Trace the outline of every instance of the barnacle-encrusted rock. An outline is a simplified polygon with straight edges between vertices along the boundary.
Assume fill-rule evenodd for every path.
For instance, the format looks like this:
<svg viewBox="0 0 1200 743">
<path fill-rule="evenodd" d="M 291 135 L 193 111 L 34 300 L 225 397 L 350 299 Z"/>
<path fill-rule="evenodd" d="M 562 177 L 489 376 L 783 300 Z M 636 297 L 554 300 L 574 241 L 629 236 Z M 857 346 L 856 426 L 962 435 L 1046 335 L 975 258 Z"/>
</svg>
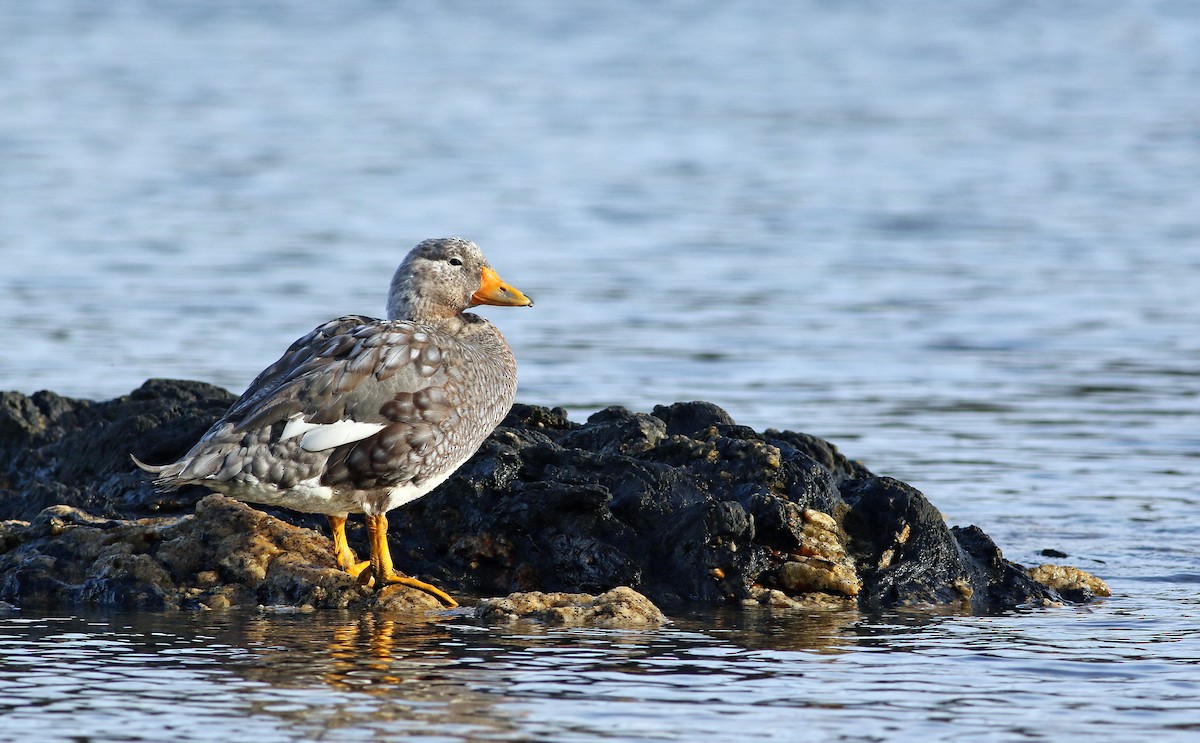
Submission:
<svg viewBox="0 0 1200 743">
<path fill-rule="evenodd" d="M 1111 595 L 1111 590 L 1103 580 L 1076 567 L 1043 564 L 1027 571 L 1029 576 L 1037 582 L 1055 591 L 1068 600 L 1076 602 L 1083 602 L 1098 596 L 1106 597 Z"/>
<path fill-rule="evenodd" d="M 667 620 L 660 610 L 644 596 L 628 587 L 620 586 L 598 596 L 587 594 L 530 592 L 511 594 L 505 598 L 486 599 L 476 607 L 475 618 L 487 623 L 507 623 L 523 619 L 532 619 L 555 625 L 584 625 L 604 627 L 635 627 L 661 624 Z"/>
<path fill-rule="evenodd" d="M 848 597 L 856 597 L 863 587 L 854 563 L 844 548 L 845 536 L 833 516 L 811 509 L 804 509 L 799 543 L 795 551 L 789 554 L 776 573 L 776 583 L 790 595 L 817 592 L 836 594 Z"/>
<path fill-rule="evenodd" d="M 857 604 L 853 597 L 843 596 L 819 591 L 792 595 L 778 589 L 771 589 L 758 586 L 751 589 L 747 598 L 743 601 L 743 605 L 759 605 L 778 608 L 825 611 L 855 609 Z"/>
</svg>

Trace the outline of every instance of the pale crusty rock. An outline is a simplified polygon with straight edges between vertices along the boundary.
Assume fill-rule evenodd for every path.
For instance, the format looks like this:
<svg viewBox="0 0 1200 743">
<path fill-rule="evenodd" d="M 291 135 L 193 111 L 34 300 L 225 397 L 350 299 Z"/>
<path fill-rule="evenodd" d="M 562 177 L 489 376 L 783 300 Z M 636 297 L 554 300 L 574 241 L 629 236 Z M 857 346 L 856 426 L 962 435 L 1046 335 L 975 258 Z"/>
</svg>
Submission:
<svg viewBox="0 0 1200 743">
<path fill-rule="evenodd" d="M 856 609 L 856 603 L 853 597 L 836 595 L 830 593 L 816 592 L 792 596 L 778 589 L 770 589 L 762 587 L 756 587 L 750 590 L 749 597 L 743 602 L 747 605 L 758 604 L 764 606 L 776 608 L 829 611 L 843 611 Z"/>
<path fill-rule="evenodd" d="M 1026 571 L 1031 579 L 1061 594 L 1070 596 L 1082 593 L 1106 597 L 1111 596 L 1111 591 L 1108 585 L 1100 578 L 1080 569 L 1073 567 L 1048 564 L 1043 564 Z"/>
<path fill-rule="evenodd" d="M 779 588 L 793 596 L 815 592 L 821 592 L 849 597 L 857 596 L 863 587 L 853 559 L 848 555 L 844 545 L 845 535 L 832 516 L 812 509 L 804 509 L 799 546 L 776 571 L 775 580 Z"/>
<path fill-rule="evenodd" d="M 432 612 L 444 611 L 446 609 L 437 598 L 426 592 L 406 585 L 394 585 L 386 587 L 375 595 L 370 605 L 372 610 L 386 614 L 422 615 Z"/>
<path fill-rule="evenodd" d="M 853 564 L 845 564 L 817 557 L 797 557 L 781 565 L 776 578 L 783 589 L 794 594 L 818 591 L 853 597 L 857 595 L 861 589 L 861 582 L 854 570 Z"/>
<path fill-rule="evenodd" d="M 522 619 L 533 619 L 553 625 L 580 625 L 610 628 L 656 626 L 667 621 L 663 613 L 644 596 L 630 588 L 622 586 L 596 596 L 580 593 L 547 593 L 537 592 L 513 593 L 506 597 L 484 600 L 476 607 L 475 617 L 481 621 L 496 624 L 509 623 Z"/>
<path fill-rule="evenodd" d="M 812 509 L 804 509 L 803 514 L 804 522 L 826 532 L 837 533 L 839 529 L 837 522 L 833 517 L 828 514 Z"/>
</svg>

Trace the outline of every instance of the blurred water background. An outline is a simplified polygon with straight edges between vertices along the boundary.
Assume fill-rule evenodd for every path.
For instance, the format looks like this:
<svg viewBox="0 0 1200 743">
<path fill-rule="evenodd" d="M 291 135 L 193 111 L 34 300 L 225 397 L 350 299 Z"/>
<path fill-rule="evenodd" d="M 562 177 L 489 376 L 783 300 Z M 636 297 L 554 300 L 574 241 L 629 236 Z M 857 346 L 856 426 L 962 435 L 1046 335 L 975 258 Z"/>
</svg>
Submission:
<svg viewBox="0 0 1200 743">
<path fill-rule="evenodd" d="M 824 616 L 702 611 L 655 632 L 479 628 L 461 616 L 413 626 L 342 616 L 28 614 L 0 619 L 0 739 L 364 740 L 427 736 L 443 740 L 807 740 L 1193 739 L 1200 721 L 1200 3 L 1115 1 L 861 2 L 240 2 L 50 0 L 0 3 L 0 386 L 107 400 L 153 377 L 198 378 L 239 391 L 290 342 L 324 319 L 347 313 L 380 314 L 393 267 L 419 239 L 460 233 L 482 244 L 501 276 L 538 300 L 534 310 L 487 309 L 516 350 L 523 402 L 564 406 L 580 419 L 608 404 L 641 410 L 678 400 L 710 399 L 746 425 L 801 430 L 828 438 L 872 469 L 915 484 L 956 524 L 979 524 L 1015 561 L 1037 565 L 1048 548 L 1109 580 L 1116 596 L 1096 605 L 993 616 Z"/>
</svg>

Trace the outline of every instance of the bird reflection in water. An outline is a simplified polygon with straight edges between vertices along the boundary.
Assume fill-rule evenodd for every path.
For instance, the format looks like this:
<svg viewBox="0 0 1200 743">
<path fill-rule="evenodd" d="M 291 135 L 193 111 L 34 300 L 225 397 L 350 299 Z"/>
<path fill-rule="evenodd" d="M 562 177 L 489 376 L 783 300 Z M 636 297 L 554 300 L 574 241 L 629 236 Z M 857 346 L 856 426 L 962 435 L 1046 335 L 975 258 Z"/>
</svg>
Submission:
<svg viewBox="0 0 1200 743">
<path fill-rule="evenodd" d="M 450 645 L 455 645 L 444 615 L 389 615 L 367 611 L 361 614 L 339 613 L 305 614 L 263 614 L 248 621 L 240 644 L 258 647 L 259 662 L 244 670 L 262 680 L 275 684 L 289 682 L 307 686 L 318 679 L 334 688 L 378 692 L 401 686 L 411 689 L 415 681 L 425 678 L 431 669 L 445 669 L 453 660 Z"/>
<path fill-rule="evenodd" d="M 461 739 L 513 736 L 529 728 L 527 699 L 544 696 L 569 698 L 610 693 L 615 678 L 657 694 L 702 677 L 725 678 L 731 662 L 740 667 L 736 677 L 750 682 L 779 672 L 775 655 L 781 650 L 823 655 L 846 652 L 871 639 L 860 635 L 864 616 L 856 611 L 801 612 L 756 606 L 724 610 L 677 611 L 668 627 L 640 630 L 550 627 L 532 623 L 501 627 L 478 626 L 461 614 L 404 615 L 379 613 L 249 614 L 223 628 L 229 634 L 212 638 L 244 652 L 230 670 L 255 685 L 255 694 L 240 697 L 247 713 L 268 716 L 306 736 L 364 728 L 389 735 L 428 734 L 432 730 Z"/>
<path fill-rule="evenodd" d="M 449 654 L 443 644 L 451 639 L 449 631 L 431 621 L 422 621 L 422 617 L 406 617 L 402 620 L 369 612 L 355 620 L 332 626 L 328 650 L 331 666 L 323 680 L 332 687 L 342 689 L 356 689 L 374 693 L 386 691 L 402 685 L 411 686 L 427 676 L 430 670 L 444 667 Z M 398 641 L 398 634 L 404 641 Z"/>
<path fill-rule="evenodd" d="M 485 691 L 488 671 L 468 657 L 479 650 L 456 638 L 449 623 L 466 628 L 455 615 L 393 615 L 370 613 L 264 614 L 249 618 L 231 643 L 251 651 L 235 671 L 245 679 L 264 685 L 252 700 L 247 698 L 248 713 L 268 715 L 306 734 L 367 727 L 392 734 L 438 729 L 464 735 L 507 735 L 518 729 L 515 714 L 500 703 L 503 699 Z"/>
</svg>

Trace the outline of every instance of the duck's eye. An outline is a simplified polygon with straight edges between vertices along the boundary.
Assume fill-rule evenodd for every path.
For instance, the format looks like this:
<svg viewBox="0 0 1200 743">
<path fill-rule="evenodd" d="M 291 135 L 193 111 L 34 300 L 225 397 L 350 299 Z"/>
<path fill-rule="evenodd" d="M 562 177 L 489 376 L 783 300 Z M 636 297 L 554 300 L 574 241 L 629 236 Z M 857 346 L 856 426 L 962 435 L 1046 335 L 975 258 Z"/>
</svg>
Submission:
<svg viewBox="0 0 1200 743">
<path fill-rule="evenodd" d="M 463 261 L 459 258 L 455 257 L 448 260 L 449 264 L 453 266 L 463 266 Z"/>
</svg>

